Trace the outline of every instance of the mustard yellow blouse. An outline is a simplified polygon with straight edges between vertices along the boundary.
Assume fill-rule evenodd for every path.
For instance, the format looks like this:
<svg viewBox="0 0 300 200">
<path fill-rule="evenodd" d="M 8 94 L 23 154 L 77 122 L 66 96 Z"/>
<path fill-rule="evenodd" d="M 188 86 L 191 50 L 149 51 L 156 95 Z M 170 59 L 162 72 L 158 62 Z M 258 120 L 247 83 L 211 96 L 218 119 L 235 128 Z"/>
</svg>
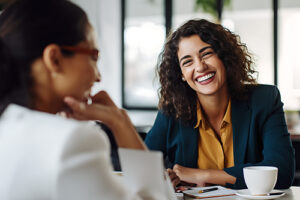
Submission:
<svg viewBox="0 0 300 200">
<path fill-rule="evenodd" d="M 231 114 L 231 101 L 230 99 L 222 122 L 220 133 L 220 139 L 219 139 L 202 113 L 201 107 L 198 102 L 197 111 L 197 123 L 195 127 L 199 129 L 198 152 L 198 168 L 203 169 L 222 169 L 234 166 L 233 141 L 233 136 Z"/>
</svg>

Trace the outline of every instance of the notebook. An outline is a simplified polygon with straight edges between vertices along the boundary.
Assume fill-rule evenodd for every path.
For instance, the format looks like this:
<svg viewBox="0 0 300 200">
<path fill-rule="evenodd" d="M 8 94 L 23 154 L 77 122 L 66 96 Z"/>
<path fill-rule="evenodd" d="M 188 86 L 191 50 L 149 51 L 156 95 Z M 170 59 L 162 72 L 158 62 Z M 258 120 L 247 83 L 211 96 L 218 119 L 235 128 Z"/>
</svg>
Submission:
<svg viewBox="0 0 300 200">
<path fill-rule="evenodd" d="M 118 148 L 119 154 L 122 171 L 125 182 L 132 191 L 146 199 L 166 199 L 175 200 L 177 199 L 171 182 L 168 176 L 165 172 L 163 164 L 163 156 L 161 152 L 157 151 L 147 151 L 130 149 Z"/>
<path fill-rule="evenodd" d="M 194 187 L 190 190 L 183 191 L 184 197 L 188 197 L 196 199 L 213 198 L 228 196 L 233 196 L 237 193 L 235 192 L 237 191 L 220 186 L 212 186 L 210 187 Z M 213 188 L 215 187 L 219 188 L 216 190 L 204 193 L 199 193 L 200 190 L 204 190 L 206 189 Z"/>
</svg>

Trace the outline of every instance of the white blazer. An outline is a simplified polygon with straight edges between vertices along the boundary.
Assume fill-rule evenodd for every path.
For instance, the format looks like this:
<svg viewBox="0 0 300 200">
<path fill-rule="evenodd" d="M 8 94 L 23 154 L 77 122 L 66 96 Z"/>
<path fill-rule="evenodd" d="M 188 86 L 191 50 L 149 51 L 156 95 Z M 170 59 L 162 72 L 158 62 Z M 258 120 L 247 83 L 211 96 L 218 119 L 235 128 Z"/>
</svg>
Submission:
<svg viewBox="0 0 300 200">
<path fill-rule="evenodd" d="M 58 116 L 31 110 L 15 105 L 10 105 L 1 116 L 0 121 L 0 200 L 13 200 L 17 199 L 32 200 L 45 200 L 49 199 L 72 200 L 94 200 L 98 199 L 109 200 L 121 200 L 143 199 L 137 194 L 133 194 L 112 172 L 112 167 L 109 154 L 109 142 L 105 134 L 101 129 L 90 123 L 67 119 Z"/>
</svg>

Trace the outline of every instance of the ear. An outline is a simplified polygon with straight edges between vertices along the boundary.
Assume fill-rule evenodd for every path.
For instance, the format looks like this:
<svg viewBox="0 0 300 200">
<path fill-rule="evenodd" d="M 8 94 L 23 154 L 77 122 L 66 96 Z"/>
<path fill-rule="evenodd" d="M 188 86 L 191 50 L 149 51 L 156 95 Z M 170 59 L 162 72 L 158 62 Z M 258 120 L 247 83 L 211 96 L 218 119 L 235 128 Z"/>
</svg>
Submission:
<svg viewBox="0 0 300 200">
<path fill-rule="evenodd" d="M 42 58 L 45 65 L 45 66 L 51 74 L 56 74 L 62 71 L 61 66 L 63 55 L 62 55 L 60 47 L 56 44 L 50 44 L 46 46 L 43 52 Z"/>
</svg>

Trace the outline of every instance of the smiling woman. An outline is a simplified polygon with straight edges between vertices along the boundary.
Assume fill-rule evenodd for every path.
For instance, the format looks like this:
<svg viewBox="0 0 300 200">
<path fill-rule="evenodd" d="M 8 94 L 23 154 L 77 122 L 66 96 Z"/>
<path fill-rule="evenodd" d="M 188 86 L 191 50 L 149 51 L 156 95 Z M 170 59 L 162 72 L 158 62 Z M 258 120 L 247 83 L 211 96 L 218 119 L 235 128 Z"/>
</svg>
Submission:
<svg viewBox="0 0 300 200">
<path fill-rule="evenodd" d="M 178 57 L 182 73 L 182 77 L 186 80 L 188 84 L 193 90 L 197 91 L 197 95 L 199 99 L 205 97 L 207 95 L 215 93 L 219 93 L 223 98 L 228 99 L 227 85 L 225 84 L 226 80 L 225 68 L 222 61 L 215 55 L 214 51 L 210 45 L 202 41 L 198 35 L 193 35 L 193 36 L 182 38 L 179 43 Z"/>
<path fill-rule="evenodd" d="M 277 188 L 288 188 L 292 183 L 294 175 L 294 155 L 288 131 L 285 122 L 279 90 L 274 86 L 266 85 L 258 85 L 253 75 L 255 71 L 252 66 L 253 62 L 245 44 L 241 43 L 239 36 L 220 25 L 203 20 L 189 20 L 168 37 L 161 55 L 158 70 L 161 85 L 159 106 L 160 111 L 152 128 L 146 137 L 145 141 L 149 148 L 162 151 L 169 162 L 169 166 L 180 178 L 183 182 L 203 186 L 210 184 L 219 184 L 238 189 L 246 187 L 243 175 L 243 167 L 254 165 L 266 165 L 275 166 L 279 169 L 278 176 Z"/>
</svg>

